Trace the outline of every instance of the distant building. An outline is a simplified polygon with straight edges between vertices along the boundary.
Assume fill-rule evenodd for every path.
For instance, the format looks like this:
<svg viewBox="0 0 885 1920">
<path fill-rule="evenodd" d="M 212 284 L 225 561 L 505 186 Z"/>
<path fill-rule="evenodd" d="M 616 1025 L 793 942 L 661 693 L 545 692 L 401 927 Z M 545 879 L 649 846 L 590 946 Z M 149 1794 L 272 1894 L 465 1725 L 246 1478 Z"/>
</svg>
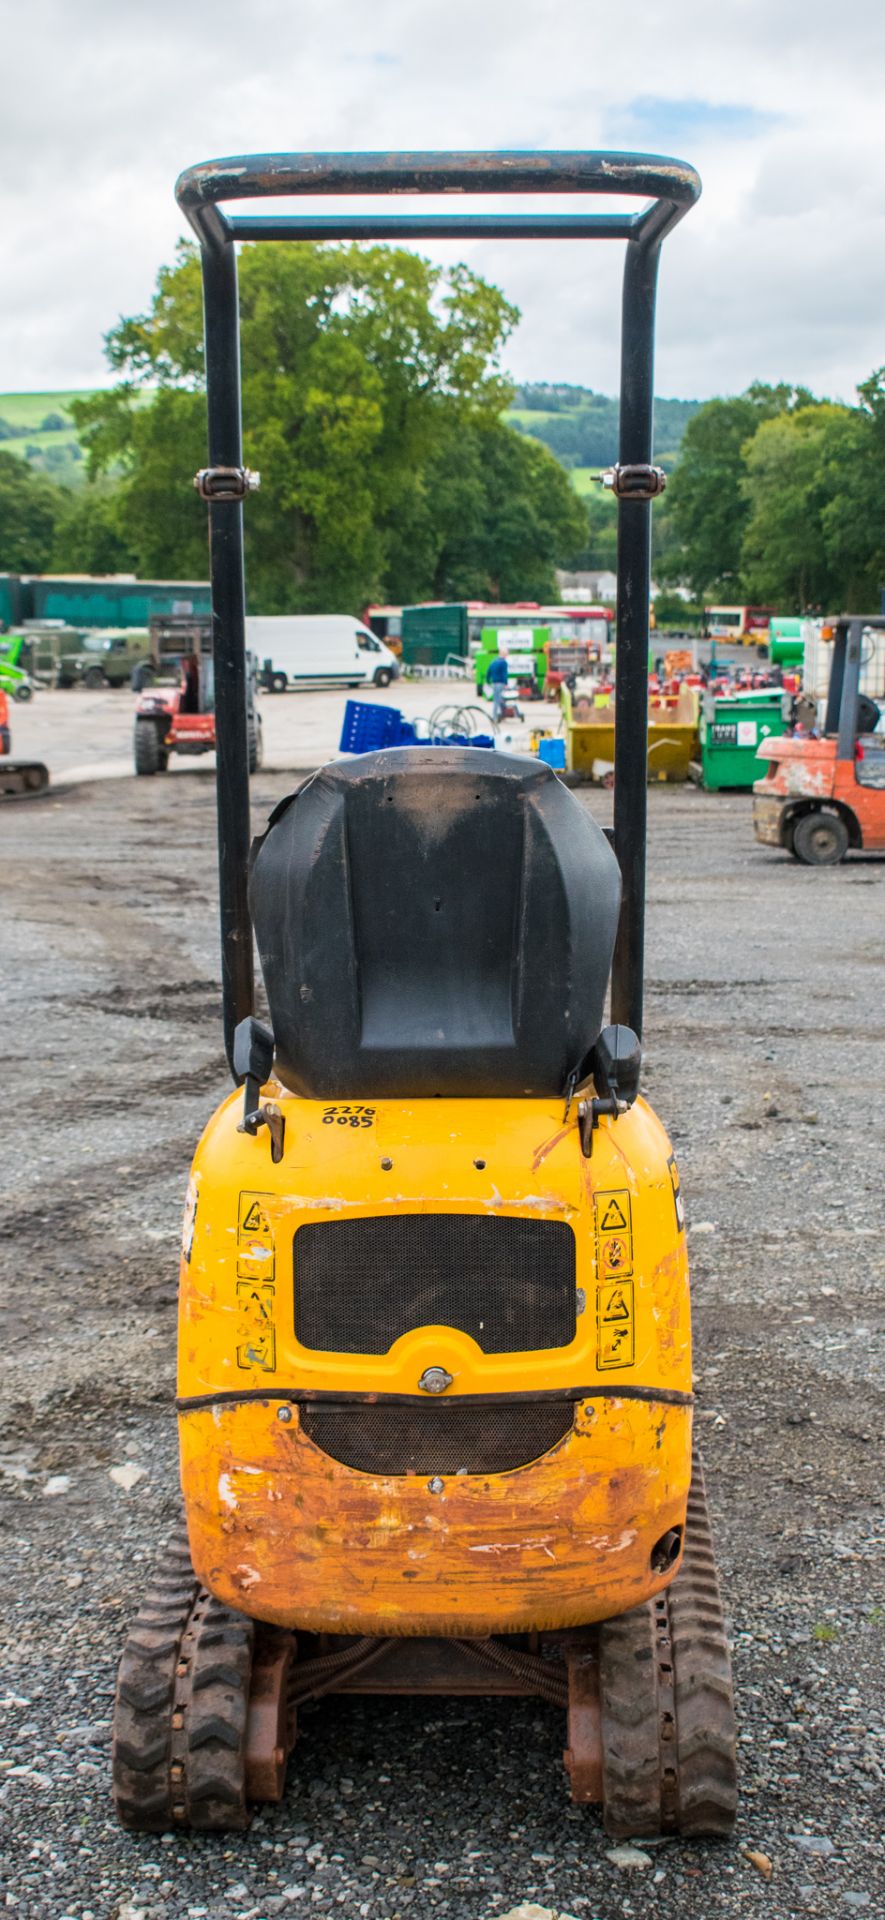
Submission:
<svg viewBox="0 0 885 1920">
<path fill-rule="evenodd" d="M 571 603 L 589 602 L 606 604 L 615 602 L 617 589 L 617 575 L 611 570 L 572 572 L 556 569 L 557 585 L 563 598 Z M 689 601 L 693 598 L 689 588 L 682 586 L 677 586 L 666 589 L 681 599 Z M 657 584 L 652 580 L 649 594 L 653 602 L 660 590 Z M 883 590 L 883 605 L 885 605 L 885 590 Z"/>
<path fill-rule="evenodd" d="M 617 575 L 611 570 L 572 572 L 556 569 L 556 578 L 559 591 L 565 600 L 574 603 L 613 603 L 616 597 Z"/>
</svg>

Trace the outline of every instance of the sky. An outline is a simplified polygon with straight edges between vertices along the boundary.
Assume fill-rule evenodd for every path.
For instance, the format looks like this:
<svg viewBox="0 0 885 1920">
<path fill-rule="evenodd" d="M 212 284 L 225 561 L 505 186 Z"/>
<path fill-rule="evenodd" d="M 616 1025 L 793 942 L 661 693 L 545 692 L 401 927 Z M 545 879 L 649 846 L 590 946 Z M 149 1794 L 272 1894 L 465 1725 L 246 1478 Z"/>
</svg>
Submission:
<svg viewBox="0 0 885 1920">
<path fill-rule="evenodd" d="M 850 402 L 857 382 L 885 361 L 885 7 L 875 0 L 749 0 L 631 0 L 356 0 L 206 0 L 186 8 L 176 0 L 0 0 L 6 80 L 0 132 L 0 392 L 76 388 L 110 382 L 101 339 L 119 317 L 146 310 L 157 274 L 185 228 L 172 194 L 178 171 L 202 159 L 254 151 L 461 148 L 634 148 L 690 160 L 703 178 L 703 199 L 665 244 L 660 288 L 656 387 L 664 395 L 701 398 L 741 390 L 753 379 L 797 383 Z M 612 393 L 618 377 L 620 245 L 510 241 L 421 248 L 443 262 L 461 258 L 498 283 L 523 312 L 505 361 L 515 379 L 569 381 Z"/>
</svg>

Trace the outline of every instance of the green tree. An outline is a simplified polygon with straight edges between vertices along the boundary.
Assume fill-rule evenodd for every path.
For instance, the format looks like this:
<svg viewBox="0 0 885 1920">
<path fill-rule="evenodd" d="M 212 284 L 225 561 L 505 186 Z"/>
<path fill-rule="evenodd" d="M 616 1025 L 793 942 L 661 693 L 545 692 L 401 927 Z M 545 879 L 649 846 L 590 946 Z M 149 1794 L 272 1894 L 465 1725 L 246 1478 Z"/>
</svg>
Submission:
<svg viewBox="0 0 885 1920">
<path fill-rule="evenodd" d="M 751 506 L 742 486 L 744 475 L 743 450 L 763 422 L 816 404 L 807 390 L 786 385 L 770 386 L 755 382 L 743 395 L 707 401 L 687 423 L 677 466 L 669 487 L 669 521 L 676 539 L 659 561 L 661 578 L 689 585 L 698 599 L 717 597 L 739 598 L 742 591 L 743 540 Z"/>
<path fill-rule="evenodd" d="M 430 472 L 428 494 L 440 538 L 432 582 L 432 596 L 446 599 L 475 598 L 508 601 L 525 599 L 549 602 L 558 599 L 555 570 L 580 541 L 586 528 L 584 509 L 559 461 L 541 443 L 515 433 L 500 420 L 486 419 L 458 433 L 438 451 Z"/>
<path fill-rule="evenodd" d="M 582 496 L 583 522 L 581 538 L 562 562 L 569 570 L 615 570 L 617 561 L 617 540 L 618 508 L 614 494 L 596 484 L 590 492 Z"/>
<path fill-rule="evenodd" d="M 66 504 L 66 491 L 40 474 L 34 472 L 21 457 L 0 450 L 0 571 L 17 573 L 44 572 L 49 565 L 56 524 Z"/>
<path fill-rule="evenodd" d="M 598 485 L 582 497 L 585 519 L 581 543 L 559 563 L 571 570 L 617 570 L 618 516 L 618 502 L 613 492 Z M 667 570 L 672 551 L 680 552 L 678 538 L 674 529 L 669 484 L 662 498 L 656 501 L 652 511 L 653 548 L 652 571 L 655 580 L 670 578 Z M 679 581 L 681 568 L 678 561 L 674 577 Z"/>
<path fill-rule="evenodd" d="M 830 495 L 821 513 L 822 535 L 831 564 L 839 569 L 841 592 L 838 603 L 845 611 L 868 611 L 878 609 L 885 576 L 885 530 L 881 509 L 881 477 L 885 460 L 885 367 L 875 371 L 858 388 L 860 407 L 851 411 L 850 420 L 827 435 L 826 452 Z"/>
<path fill-rule="evenodd" d="M 664 590 L 658 592 L 654 602 L 655 627 L 658 633 L 693 631 L 699 630 L 703 622 L 703 607 L 698 603 L 687 602 L 677 593 Z"/>
<path fill-rule="evenodd" d="M 71 403 L 86 452 L 90 482 L 84 490 L 86 514 L 99 491 L 111 494 L 109 506 L 96 510 L 129 558 L 129 566 L 143 578 L 204 578 L 208 563 L 205 512 L 190 482 L 198 467 L 205 464 L 206 431 L 205 398 L 191 387 L 163 387 L 147 401 L 132 380 L 119 386 Z M 75 521 L 67 523 L 68 543 L 75 537 Z M 84 533 L 90 541 L 93 529 L 84 521 Z"/>
<path fill-rule="evenodd" d="M 859 607 L 875 592 L 875 549 L 883 545 L 878 531 L 875 492 L 871 492 L 874 471 L 872 418 L 857 410 L 822 402 L 762 422 L 745 451 L 746 476 L 741 487 L 748 515 L 743 532 L 742 567 L 748 595 L 800 612 Z"/>
<path fill-rule="evenodd" d="M 394 578 L 405 587 L 412 575 L 433 576 L 442 550 L 432 493 L 442 445 L 460 462 L 462 432 L 494 426 L 510 394 L 498 364 L 502 347 L 519 315 L 502 294 L 461 265 L 445 273 L 409 251 L 377 247 L 300 245 L 294 248 L 245 247 L 240 260 L 243 361 L 244 456 L 248 465 L 262 471 L 264 486 L 247 506 L 247 573 L 251 607 L 266 612 L 362 605 Z M 189 575 L 206 569 L 205 511 L 190 490 L 190 476 L 205 458 L 200 266 L 191 247 L 182 248 L 175 266 L 162 269 L 150 313 L 123 321 L 107 338 L 110 363 L 123 377 L 117 388 L 74 404 L 75 419 L 85 444 L 91 475 L 118 475 L 117 529 L 139 572 Z M 545 538 L 545 521 L 536 504 L 536 539 Z M 519 469 L 527 485 L 539 469 L 525 462 Z"/>
<path fill-rule="evenodd" d="M 98 481 L 79 488 L 66 488 L 64 502 L 55 525 L 50 563 L 51 570 L 59 573 L 84 572 L 99 575 L 136 570 L 136 557 L 120 527 L 118 491 L 113 482 Z"/>
</svg>

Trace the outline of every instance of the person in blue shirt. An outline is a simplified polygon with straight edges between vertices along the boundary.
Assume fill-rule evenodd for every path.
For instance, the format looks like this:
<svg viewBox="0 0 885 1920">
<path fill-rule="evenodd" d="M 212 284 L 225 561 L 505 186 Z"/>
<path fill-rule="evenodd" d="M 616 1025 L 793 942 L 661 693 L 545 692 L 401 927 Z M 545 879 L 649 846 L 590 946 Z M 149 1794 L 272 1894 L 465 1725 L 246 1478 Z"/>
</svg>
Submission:
<svg viewBox="0 0 885 1920">
<path fill-rule="evenodd" d="M 497 725 L 502 718 L 509 675 L 508 659 L 500 652 L 491 659 L 487 673 L 487 683 L 492 689 L 492 710 L 493 722 Z"/>
</svg>

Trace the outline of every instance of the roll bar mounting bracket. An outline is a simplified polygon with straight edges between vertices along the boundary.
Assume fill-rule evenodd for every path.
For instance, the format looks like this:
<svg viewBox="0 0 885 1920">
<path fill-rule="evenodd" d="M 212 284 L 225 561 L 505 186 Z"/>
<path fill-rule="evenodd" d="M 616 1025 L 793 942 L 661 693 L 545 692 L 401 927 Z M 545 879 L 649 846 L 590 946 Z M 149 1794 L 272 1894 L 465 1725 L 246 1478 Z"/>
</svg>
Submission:
<svg viewBox="0 0 885 1920">
<path fill-rule="evenodd" d="M 194 486 L 202 498 L 208 502 L 242 500 L 250 493 L 259 490 L 261 479 L 259 472 L 242 467 L 217 466 L 199 470 L 194 477 Z"/>
<path fill-rule="evenodd" d="M 661 468 L 644 464 L 617 464 L 606 470 L 597 477 L 604 489 L 612 491 L 618 500 L 649 501 L 660 496 L 666 488 L 666 472 Z"/>
</svg>

